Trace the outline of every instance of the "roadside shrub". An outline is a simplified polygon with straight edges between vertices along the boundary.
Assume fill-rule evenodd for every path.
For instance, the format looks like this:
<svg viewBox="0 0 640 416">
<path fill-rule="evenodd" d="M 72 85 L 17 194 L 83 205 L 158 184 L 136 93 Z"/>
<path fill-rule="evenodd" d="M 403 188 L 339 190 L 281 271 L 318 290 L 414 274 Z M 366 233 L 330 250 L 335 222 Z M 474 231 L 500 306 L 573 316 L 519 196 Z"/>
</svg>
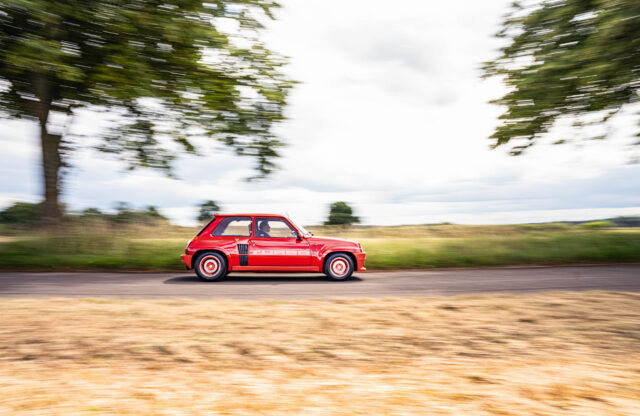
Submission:
<svg viewBox="0 0 640 416">
<path fill-rule="evenodd" d="M 616 225 L 612 222 L 607 220 L 602 220 L 600 221 L 593 221 L 581 224 L 579 224 L 583 227 L 588 228 L 601 228 L 612 227 Z"/>
<path fill-rule="evenodd" d="M 2 223 L 14 225 L 31 226 L 38 222 L 41 212 L 41 204 L 39 203 L 17 202 L 0 212 L 0 222 Z"/>
</svg>

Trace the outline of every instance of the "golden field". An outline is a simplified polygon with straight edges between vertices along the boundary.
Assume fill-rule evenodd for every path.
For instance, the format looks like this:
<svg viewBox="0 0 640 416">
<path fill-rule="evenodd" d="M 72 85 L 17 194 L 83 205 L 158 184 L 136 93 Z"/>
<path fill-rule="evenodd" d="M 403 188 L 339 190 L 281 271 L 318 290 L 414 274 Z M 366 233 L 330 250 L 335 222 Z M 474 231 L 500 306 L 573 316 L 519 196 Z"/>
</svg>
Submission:
<svg viewBox="0 0 640 416">
<path fill-rule="evenodd" d="M 2 315 L 0 346 L 0 414 L 15 415 L 250 415 L 625 415 L 640 414 L 640 294 L 600 292 L 513 295 L 481 295 L 452 297 L 287 301 L 231 301 L 76 299 L 0 299 Z"/>
</svg>

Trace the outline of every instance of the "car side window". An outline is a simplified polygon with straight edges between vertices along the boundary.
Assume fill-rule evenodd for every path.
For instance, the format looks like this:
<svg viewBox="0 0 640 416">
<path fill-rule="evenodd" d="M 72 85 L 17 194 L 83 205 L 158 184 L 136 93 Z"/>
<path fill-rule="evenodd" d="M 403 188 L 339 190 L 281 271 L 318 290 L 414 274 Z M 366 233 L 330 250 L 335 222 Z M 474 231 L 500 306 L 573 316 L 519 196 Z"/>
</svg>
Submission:
<svg viewBox="0 0 640 416">
<path fill-rule="evenodd" d="M 297 232 L 285 221 L 281 219 L 263 218 L 258 218 L 256 221 L 256 228 L 255 237 L 272 238 L 293 238 L 297 237 Z"/>
<path fill-rule="evenodd" d="M 251 235 L 251 218 L 246 217 L 228 217 L 221 220 L 214 230 L 211 235 L 214 236 L 240 236 L 247 237 Z"/>
</svg>

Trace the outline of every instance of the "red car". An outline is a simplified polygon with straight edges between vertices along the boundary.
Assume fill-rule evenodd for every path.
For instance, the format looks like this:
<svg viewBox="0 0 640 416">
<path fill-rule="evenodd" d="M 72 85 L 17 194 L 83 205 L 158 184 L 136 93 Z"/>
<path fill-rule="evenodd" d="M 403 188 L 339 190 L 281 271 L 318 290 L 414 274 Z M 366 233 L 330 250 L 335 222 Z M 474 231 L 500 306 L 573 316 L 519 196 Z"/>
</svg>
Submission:
<svg viewBox="0 0 640 416">
<path fill-rule="evenodd" d="M 189 242 L 181 259 L 188 269 L 193 269 L 200 278 L 207 281 L 219 280 L 231 271 L 317 272 L 325 273 L 332 280 L 347 280 L 354 271 L 363 271 L 366 254 L 359 243 L 343 239 L 316 237 L 284 216 L 271 214 L 226 214 L 216 216 Z"/>
</svg>

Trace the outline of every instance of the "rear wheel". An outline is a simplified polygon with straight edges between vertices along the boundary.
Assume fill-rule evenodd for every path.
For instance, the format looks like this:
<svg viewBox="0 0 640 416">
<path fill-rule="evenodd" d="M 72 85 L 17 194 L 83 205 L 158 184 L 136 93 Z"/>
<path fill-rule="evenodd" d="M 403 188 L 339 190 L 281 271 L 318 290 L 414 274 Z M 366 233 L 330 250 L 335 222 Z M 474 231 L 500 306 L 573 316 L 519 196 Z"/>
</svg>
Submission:
<svg viewBox="0 0 640 416">
<path fill-rule="evenodd" d="M 209 281 L 216 281 L 221 279 L 227 272 L 227 262 L 225 257 L 219 253 L 215 252 L 206 252 L 199 255 L 196 260 L 194 266 L 195 272 L 202 280 Z"/>
<path fill-rule="evenodd" d="M 339 281 L 348 279 L 352 274 L 354 270 L 354 262 L 348 255 L 340 253 L 336 253 L 328 256 L 325 261 L 324 272 L 330 279 Z"/>
</svg>

